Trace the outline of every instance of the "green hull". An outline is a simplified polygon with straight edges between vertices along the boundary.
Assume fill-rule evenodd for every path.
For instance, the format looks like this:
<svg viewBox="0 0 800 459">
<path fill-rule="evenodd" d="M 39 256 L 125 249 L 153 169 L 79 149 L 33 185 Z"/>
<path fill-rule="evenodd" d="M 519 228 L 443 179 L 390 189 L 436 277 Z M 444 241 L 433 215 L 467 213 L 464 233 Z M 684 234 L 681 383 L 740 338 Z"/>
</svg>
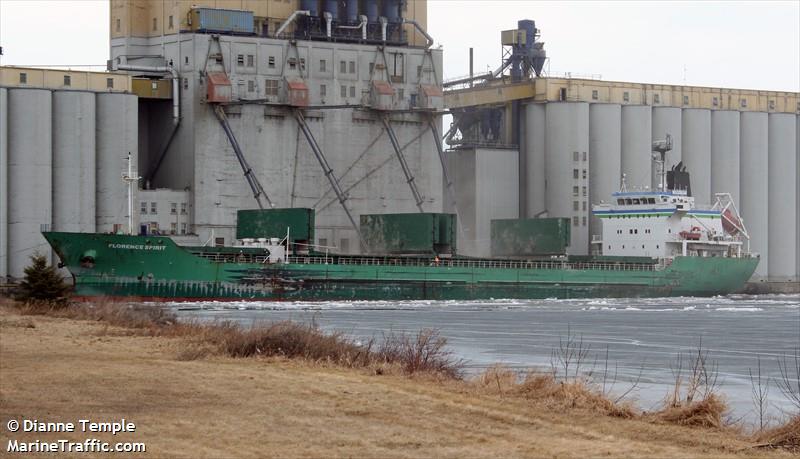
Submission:
<svg viewBox="0 0 800 459">
<path fill-rule="evenodd" d="M 253 260 L 254 249 L 244 249 L 245 257 L 238 248 L 215 249 L 179 247 L 168 237 L 47 232 L 43 234 L 75 278 L 75 293 L 80 296 L 130 297 L 187 300 L 198 299 L 251 300 L 464 300 L 498 298 L 577 298 L 622 297 L 706 296 L 723 295 L 740 290 L 758 265 L 758 258 L 723 258 L 677 257 L 669 265 L 632 263 L 622 260 L 614 262 L 605 256 L 602 263 L 531 262 L 502 260 L 444 260 L 436 265 L 431 259 L 408 258 L 328 257 L 316 256 L 300 257 L 282 265 L 241 261 L 246 259 Z"/>
</svg>

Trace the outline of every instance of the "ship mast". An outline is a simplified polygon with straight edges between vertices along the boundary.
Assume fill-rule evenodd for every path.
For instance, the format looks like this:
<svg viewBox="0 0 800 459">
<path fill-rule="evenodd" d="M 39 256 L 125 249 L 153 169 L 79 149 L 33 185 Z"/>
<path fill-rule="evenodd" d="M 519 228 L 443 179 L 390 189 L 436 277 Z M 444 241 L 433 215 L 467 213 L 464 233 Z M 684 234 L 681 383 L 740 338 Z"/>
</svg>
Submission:
<svg viewBox="0 0 800 459">
<path fill-rule="evenodd" d="M 133 171 L 132 166 L 131 153 L 128 151 L 127 160 L 127 172 L 123 172 L 122 176 L 122 180 L 127 183 L 128 217 L 128 234 L 133 235 L 132 215 L 133 203 L 133 184 L 137 182 L 141 179 L 135 171 Z"/>
<path fill-rule="evenodd" d="M 658 191 L 662 192 L 666 192 L 667 183 L 666 178 L 665 158 L 668 151 L 672 150 L 672 136 L 668 133 L 665 140 L 653 142 L 653 150 L 656 154 L 653 155 L 653 159 L 657 166 L 657 171 L 659 178 Z"/>
</svg>

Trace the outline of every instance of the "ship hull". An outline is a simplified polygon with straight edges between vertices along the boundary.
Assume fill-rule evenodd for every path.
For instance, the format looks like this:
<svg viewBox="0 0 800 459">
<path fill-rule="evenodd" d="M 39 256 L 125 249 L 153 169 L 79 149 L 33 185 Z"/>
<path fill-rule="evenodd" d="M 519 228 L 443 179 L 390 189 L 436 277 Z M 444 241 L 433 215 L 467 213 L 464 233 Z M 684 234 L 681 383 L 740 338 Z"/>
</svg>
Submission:
<svg viewBox="0 0 800 459">
<path fill-rule="evenodd" d="M 218 261 L 195 254 L 164 237 L 69 233 L 44 233 L 46 237 L 75 279 L 75 294 L 80 296 L 133 297 L 147 299 L 188 300 L 214 299 L 221 300 L 316 301 L 339 300 L 470 300 L 496 298 L 532 299 L 561 298 L 700 296 L 724 295 L 739 290 L 751 276 L 758 263 L 758 258 L 677 257 L 668 266 L 660 267 L 629 263 L 577 264 L 507 262 L 472 260 L 465 262 L 409 262 L 396 259 L 337 258 L 305 257 L 292 263 L 278 264 Z"/>
</svg>

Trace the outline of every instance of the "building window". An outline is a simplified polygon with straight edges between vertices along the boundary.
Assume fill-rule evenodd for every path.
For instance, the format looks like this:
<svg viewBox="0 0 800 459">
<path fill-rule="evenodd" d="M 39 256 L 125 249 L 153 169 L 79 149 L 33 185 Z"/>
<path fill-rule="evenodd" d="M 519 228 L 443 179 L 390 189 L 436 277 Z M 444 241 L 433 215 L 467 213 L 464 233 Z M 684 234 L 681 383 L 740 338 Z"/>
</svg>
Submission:
<svg viewBox="0 0 800 459">
<path fill-rule="evenodd" d="M 579 209 L 579 201 L 573 201 L 573 209 L 574 211 L 578 211 Z"/>
<path fill-rule="evenodd" d="M 579 218 L 578 216 L 574 216 L 573 219 L 573 226 L 577 227 L 578 225 L 579 227 Z"/>
<path fill-rule="evenodd" d="M 140 214 L 142 214 L 146 215 L 147 213 L 147 202 L 140 202 Z"/>
<path fill-rule="evenodd" d="M 583 152 L 582 153 L 582 159 L 583 161 L 587 161 L 587 152 L 585 151 Z"/>
<path fill-rule="evenodd" d="M 350 86 L 350 90 L 349 93 L 351 98 L 355 98 L 356 94 L 355 90 L 355 86 Z"/>
<path fill-rule="evenodd" d="M 243 66 L 244 64 L 244 55 L 240 54 L 238 55 L 237 56 L 237 65 L 239 66 Z"/>
<path fill-rule="evenodd" d="M 276 68 L 275 67 L 275 57 L 273 56 L 269 56 L 268 59 L 268 67 L 272 69 Z"/>
<path fill-rule="evenodd" d="M 718 96 L 717 98 L 716 96 L 712 98 L 712 105 L 715 107 L 719 105 Z"/>
<path fill-rule="evenodd" d="M 740 103 L 741 108 L 746 108 L 747 106 L 747 99 L 742 99 L 741 98 Z"/>
<path fill-rule="evenodd" d="M 300 58 L 299 60 L 300 66 L 300 70 L 303 71 L 306 69 L 305 60 L 305 58 Z"/>
<path fill-rule="evenodd" d="M 586 211 L 587 209 L 587 203 L 588 202 L 584 201 L 582 203 L 582 210 Z"/>
<path fill-rule="evenodd" d="M 576 151 L 574 152 L 573 153 L 573 161 L 579 161 L 580 157 L 580 153 Z"/>
<path fill-rule="evenodd" d="M 346 61 L 340 61 L 340 72 L 341 74 L 345 74 L 347 69 L 347 65 Z"/>
<path fill-rule="evenodd" d="M 594 100 L 598 100 L 599 94 L 598 95 L 598 90 L 592 90 L 592 99 Z"/>
<path fill-rule="evenodd" d="M 292 70 L 296 69 L 296 61 L 294 58 L 290 58 L 288 61 L 289 65 L 289 68 Z"/>
<path fill-rule="evenodd" d="M 63 85 L 66 86 L 71 86 L 71 76 L 69 75 L 64 75 L 63 80 Z"/>
<path fill-rule="evenodd" d="M 354 74 L 356 73 L 355 61 L 349 61 L 349 73 Z"/>
<path fill-rule="evenodd" d="M 215 238 L 215 246 L 218 247 L 224 247 L 225 243 L 225 241 L 224 237 L 219 237 Z"/>
<path fill-rule="evenodd" d="M 155 202 L 151 202 L 150 213 L 155 215 L 156 213 L 157 215 L 157 203 Z"/>
<path fill-rule="evenodd" d="M 628 102 L 630 99 L 629 92 L 627 91 L 626 90 L 623 94 L 623 101 Z"/>
<path fill-rule="evenodd" d="M 187 213 L 187 203 L 183 202 L 185 203 L 181 203 L 181 213 L 182 215 L 186 215 Z"/>
<path fill-rule="evenodd" d="M 587 188 L 588 187 L 584 186 L 582 188 L 582 194 L 585 198 L 587 195 Z"/>
<path fill-rule="evenodd" d="M 774 100 L 770 100 L 769 103 L 769 108 L 770 110 L 774 110 L 776 105 Z"/>
<path fill-rule="evenodd" d="M 157 31 L 157 18 L 153 18 L 152 23 L 152 29 L 153 31 Z"/>
<path fill-rule="evenodd" d="M 579 170 L 577 169 L 573 169 L 573 179 L 578 179 L 579 177 Z"/>
<path fill-rule="evenodd" d="M 653 97 L 653 103 L 655 104 L 659 104 L 660 102 L 660 95 L 658 94 L 654 94 Z"/>
<path fill-rule="evenodd" d="M 346 98 L 347 96 L 347 86 L 343 85 L 340 88 L 340 94 L 341 98 Z"/>
<path fill-rule="evenodd" d="M 587 179 L 587 171 L 588 170 L 584 169 L 582 171 L 582 177 L 583 179 Z"/>
<path fill-rule="evenodd" d="M 255 81 L 250 80 L 249 79 L 247 83 L 248 91 L 249 92 L 251 93 L 255 91 L 254 82 Z"/>
<path fill-rule="evenodd" d="M 582 218 L 582 226 L 586 226 L 587 224 L 587 218 L 588 217 L 584 216 Z"/>
<path fill-rule="evenodd" d="M 391 82 L 403 82 L 404 78 L 404 54 L 400 53 L 392 53 L 393 55 L 392 59 L 391 78 Z"/>
<path fill-rule="evenodd" d="M 266 81 L 265 79 L 265 94 L 268 96 L 277 96 L 278 94 L 278 90 L 279 84 L 278 80 L 267 79 Z"/>
<path fill-rule="evenodd" d="M 325 61 L 324 59 L 319 61 L 319 71 L 322 72 L 326 72 L 326 59 Z"/>
<path fill-rule="evenodd" d="M 188 82 L 188 78 L 184 77 L 183 80 L 183 88 L 184 90 L 188 90 L 189 86 Z"/>
<path fill-rule="evenodd" d="M 578 196 L 579 194 L 579 187 L 577 186 L 573 186 L 573 196 Z"/>
<path fill-rule="evenodd" d="M 113 89 L 114 87 L 114 79 L 112 78 L 107 78 L 106 81 L 106 85 L 108 89 Z"/>
<path fill-rule="evenodd" d="M 374 62 L 370 62 L 369 65 L 369 73 L 371 76 L 374 70 Z"/>
<path fill-rule="evenodd" d="M 322 98 L 326 97 L 327 91 L 326 85 L 325 84 L 321 84 L 320 87 L 320 97 L 322 97 Z"/>
<path fill-rule="evenodd" d="M 177 203 L 174 203 L 174 202 L 170 204 L 171 208 L 170 213 L 173 215 L 177 215 Z"/>
<path fill-rule="evenodd" d="M 559 100 L 563 101 L 567 100 L 567 89 L 565 88 L 560 88 L 559 93 Z"/>
<path fill-rule="evenodd" d="M 115 26 L 116 32 L 120 32 L 121 28 L 121 21 L 118 17 L 116 20 L 116 24 Z"/>
<path fill-rule="evenodd" d="M 170 234 L 176 234 L 177 230 L 177 223 L 175 222 L 171 222 L 170 230 Z"/>
<path fill-rule="evenodd" d="M 247 55 L 247 67 L 254 67 L 254 56 L 252 55 Z"/>
<path fill-rule="evenodd" d="M 180 234 L 185 235 L 187 232 L 187 224 L 185 223 L 181 223 L 181 230 Z"/>
<path fill-rule="evenodd" d="M 684 95 L 683 98 L 683 104 L 685 105 L 689 105 L 689 97 L 688 95 Z"/>
<path fill-rule="evenodd" d="M 20 73 L 19 76 L 19 83 L 22 84 L 27 84 L 27 73 Z"/>
<path fill-rule="evenodd" d="M 188 65 L 189 63 L 189 57 L 187 56 L 185 56 L 185 64 Z"/>
<path fill-rule="evenodd" d="M 169 29 L 173 29 L 174 27 L 174 22 L 173 17 L 171 14 L 168 18 Z"/>
</svg>

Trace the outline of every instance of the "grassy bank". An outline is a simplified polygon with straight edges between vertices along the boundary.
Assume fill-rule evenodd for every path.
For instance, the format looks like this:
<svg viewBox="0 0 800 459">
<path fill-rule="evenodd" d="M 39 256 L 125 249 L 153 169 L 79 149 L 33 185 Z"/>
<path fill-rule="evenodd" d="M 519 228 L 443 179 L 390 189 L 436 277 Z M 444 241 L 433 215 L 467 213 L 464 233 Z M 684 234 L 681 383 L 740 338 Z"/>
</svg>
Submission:
<svg viewBox="0 0 800 459">
<path fill-rule="evenodd" d="M 341 335 L 326 335 L 314 327 L 291 323 L 265 324 L 243 329 L 227 324 L 177 323 L 174 318 L 157 310 L 104 304 L 56 310 L 38 307 L 20 308 L 6 304 L 0 310 L 0 438 L 4 447 L 11 435 L 3 428 L 9 418 L 68 421 L 80 418 L 134 420 L 138 430 L 121 441 L 145 441 L 149 456 L 214 457 L 248 456 L 463 457 L 489 456 L 568 457 L 789 457 L 792 434 L 797 439 L 798 421 L 755 438 L 717 422 L 720 407 L 707 398 L 668 406 L 660 412 L 645 414 L 621 400 L 615 401 L 579 377 L 565 380 L 550 373 L 531 373 L 524 377 L 498 366 L 475 378 L 463 379 L 460 362 L 446 351 L 445 341 L 431 330 L 414 336 L 400 335 L 372 343 L 356 343 Z M 70 434 L 21 433 L 13 437 L 25 441 L 44 440 Z"/>
</svg>

